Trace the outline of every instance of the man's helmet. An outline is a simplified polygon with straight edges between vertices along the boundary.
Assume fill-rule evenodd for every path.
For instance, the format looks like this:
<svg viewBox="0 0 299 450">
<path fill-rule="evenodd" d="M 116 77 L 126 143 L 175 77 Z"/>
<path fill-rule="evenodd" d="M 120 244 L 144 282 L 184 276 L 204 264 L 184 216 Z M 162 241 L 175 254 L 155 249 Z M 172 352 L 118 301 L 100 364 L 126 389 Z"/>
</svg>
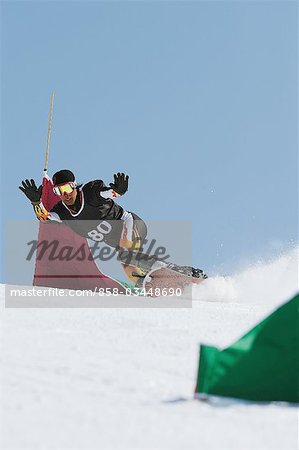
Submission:
<svg viewBox="0 0 299 450">
<path fill-rule="evenodd" d="M 60 185 L 71 182 L 75 182 L 75 176 L 72 171 L 71 171 L 67 169 L 63 169 L 55 173 L 52 178 L 54 186 Z"/>
</svg>

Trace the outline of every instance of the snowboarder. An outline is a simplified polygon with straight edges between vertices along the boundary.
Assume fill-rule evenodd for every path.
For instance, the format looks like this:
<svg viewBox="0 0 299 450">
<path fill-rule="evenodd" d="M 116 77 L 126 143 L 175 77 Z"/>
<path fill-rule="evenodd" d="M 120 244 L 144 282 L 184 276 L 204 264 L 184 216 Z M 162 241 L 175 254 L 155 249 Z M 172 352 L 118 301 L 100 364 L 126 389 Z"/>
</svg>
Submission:
<svg viewBox="0 0 299 450">
<path fill-rule="evenodd" d="M 143 220 L 134 213 L 125 210 L 113 200 L 125 194 L 128 189 L 129 176 L 121 173 L 114 174 L 114 182 L 106 186 L 102 180 L 96 180 L 83 184 L 78 185 L 72 171 L 65 169 L 55 173 L 53 177 L 53 191 L 61 200 L 48 212 L 42 202 L 42 186 L 37 187 L 33 179 L 25 179 L 19 188 L 32 203 L 37 218 L 42 222 L 51 221 L 63 223 L 82 236 L 97 242 L 103 242 L 119 251 L 119 259 L 128 277 L 136 283 L 150 270 L 153 264 L 153 260 L 147 261 L 146 268 L 127 263 L 127 254 L 137 253 L 147 235 L 147 227 Z M 205 274 L 199 269 L 194 269 L 190 267 L 182 267 L 174 265 L 172 269 L 199 278 L 206 278 Z"/>
</svg>

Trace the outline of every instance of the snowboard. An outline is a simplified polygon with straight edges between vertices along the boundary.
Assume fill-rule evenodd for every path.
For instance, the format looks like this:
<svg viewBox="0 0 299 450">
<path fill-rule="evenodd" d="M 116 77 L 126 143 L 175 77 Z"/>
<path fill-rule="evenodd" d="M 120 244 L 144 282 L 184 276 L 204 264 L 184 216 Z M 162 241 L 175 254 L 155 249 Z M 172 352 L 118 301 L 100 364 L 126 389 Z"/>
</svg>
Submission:
<svg viewBox="0 0 299 450">
<path fill-rule="evenodd" d="M 142 289 L 144 289 L 146 295 L 154 297 L 163 296 L 181 296 L 186 289 L 191 288 L 193 284 L 199 284 L 206 278 L 197 278 L 183 274 L 167 268 L 158 268 L 154 269 L 147 274 L 142 281 Z"/>
<path fill-rule="evenodd" d="M 135 287 L 141 289 L 143 295 L 154 297 L 165 296 L 180 296 L 187 289 L 192 288 L 192 284 L 199 284 L 209 277 L 200 269 L 195 269 L 189 266 L 181 266 L 168 262 L 160 262 L 154 257 L 145 254 L 130 252 L 126 252 L 119 255 L 119 259 L 127 266 L 140 269 L 136 273 L 137 281 Z"/>
</svg>

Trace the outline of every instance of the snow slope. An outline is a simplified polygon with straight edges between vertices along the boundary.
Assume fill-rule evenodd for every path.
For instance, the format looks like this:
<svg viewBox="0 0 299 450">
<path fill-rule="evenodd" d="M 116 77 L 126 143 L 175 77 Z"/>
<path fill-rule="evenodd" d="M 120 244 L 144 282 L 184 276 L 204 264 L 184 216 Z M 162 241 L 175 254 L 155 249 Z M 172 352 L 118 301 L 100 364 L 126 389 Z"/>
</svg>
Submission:
<svg viewBox="0 0 299 450">
<path fill-rule="evenodd" d="M 297 408 L 286 404 L 258 404 L 214 398 L 210 403 L 193 400 L 192 396 L 195 383 L 198 359 L 198 343 L 203 342 L 221 346 L 229 345 L 280 303 L 287 299 L 298 289 L 297 268 L 297 249 L 271 262 L 260 264 L 232 277 L 210 279 L 207 284 L 195 288 L 192 309 L 170 308 L 158 309 L 148 308 L 4 309 L 4 286 L 1 291 L 0 355 L 1 373 L 1 449 L 8 449 L 239 449 L 297 449 Z"/>
</svg>

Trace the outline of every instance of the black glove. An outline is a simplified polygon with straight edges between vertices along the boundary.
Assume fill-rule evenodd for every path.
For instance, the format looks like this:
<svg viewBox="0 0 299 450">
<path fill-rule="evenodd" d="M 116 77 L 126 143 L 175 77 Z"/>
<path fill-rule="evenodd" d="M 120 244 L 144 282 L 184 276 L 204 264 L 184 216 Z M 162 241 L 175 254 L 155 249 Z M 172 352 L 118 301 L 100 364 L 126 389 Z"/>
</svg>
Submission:
<svg viewBox="0 0 299 450">
<path fill-rule="evenodd" d="M 129 176 L 124 174 L 125 173 L 116 173 L 118 174 L 114 174 L 114 183 L 111 183 L 109 184 L 112 189 L 117 193 L 120 195 L 123 195 L 128 189 L 128 184 Z"/>
<path fill-rule="evenodd" d="M 19 185 L 19 188 L 27 197 L 32 203 L 37 203 L 40 201 L 42 193 L 42 185 L 40 185 L 38 189 L 33 179 L 30 180 L 26 179 L 26 180 L 22 182 L 23 187 Z"/>
</svg>

